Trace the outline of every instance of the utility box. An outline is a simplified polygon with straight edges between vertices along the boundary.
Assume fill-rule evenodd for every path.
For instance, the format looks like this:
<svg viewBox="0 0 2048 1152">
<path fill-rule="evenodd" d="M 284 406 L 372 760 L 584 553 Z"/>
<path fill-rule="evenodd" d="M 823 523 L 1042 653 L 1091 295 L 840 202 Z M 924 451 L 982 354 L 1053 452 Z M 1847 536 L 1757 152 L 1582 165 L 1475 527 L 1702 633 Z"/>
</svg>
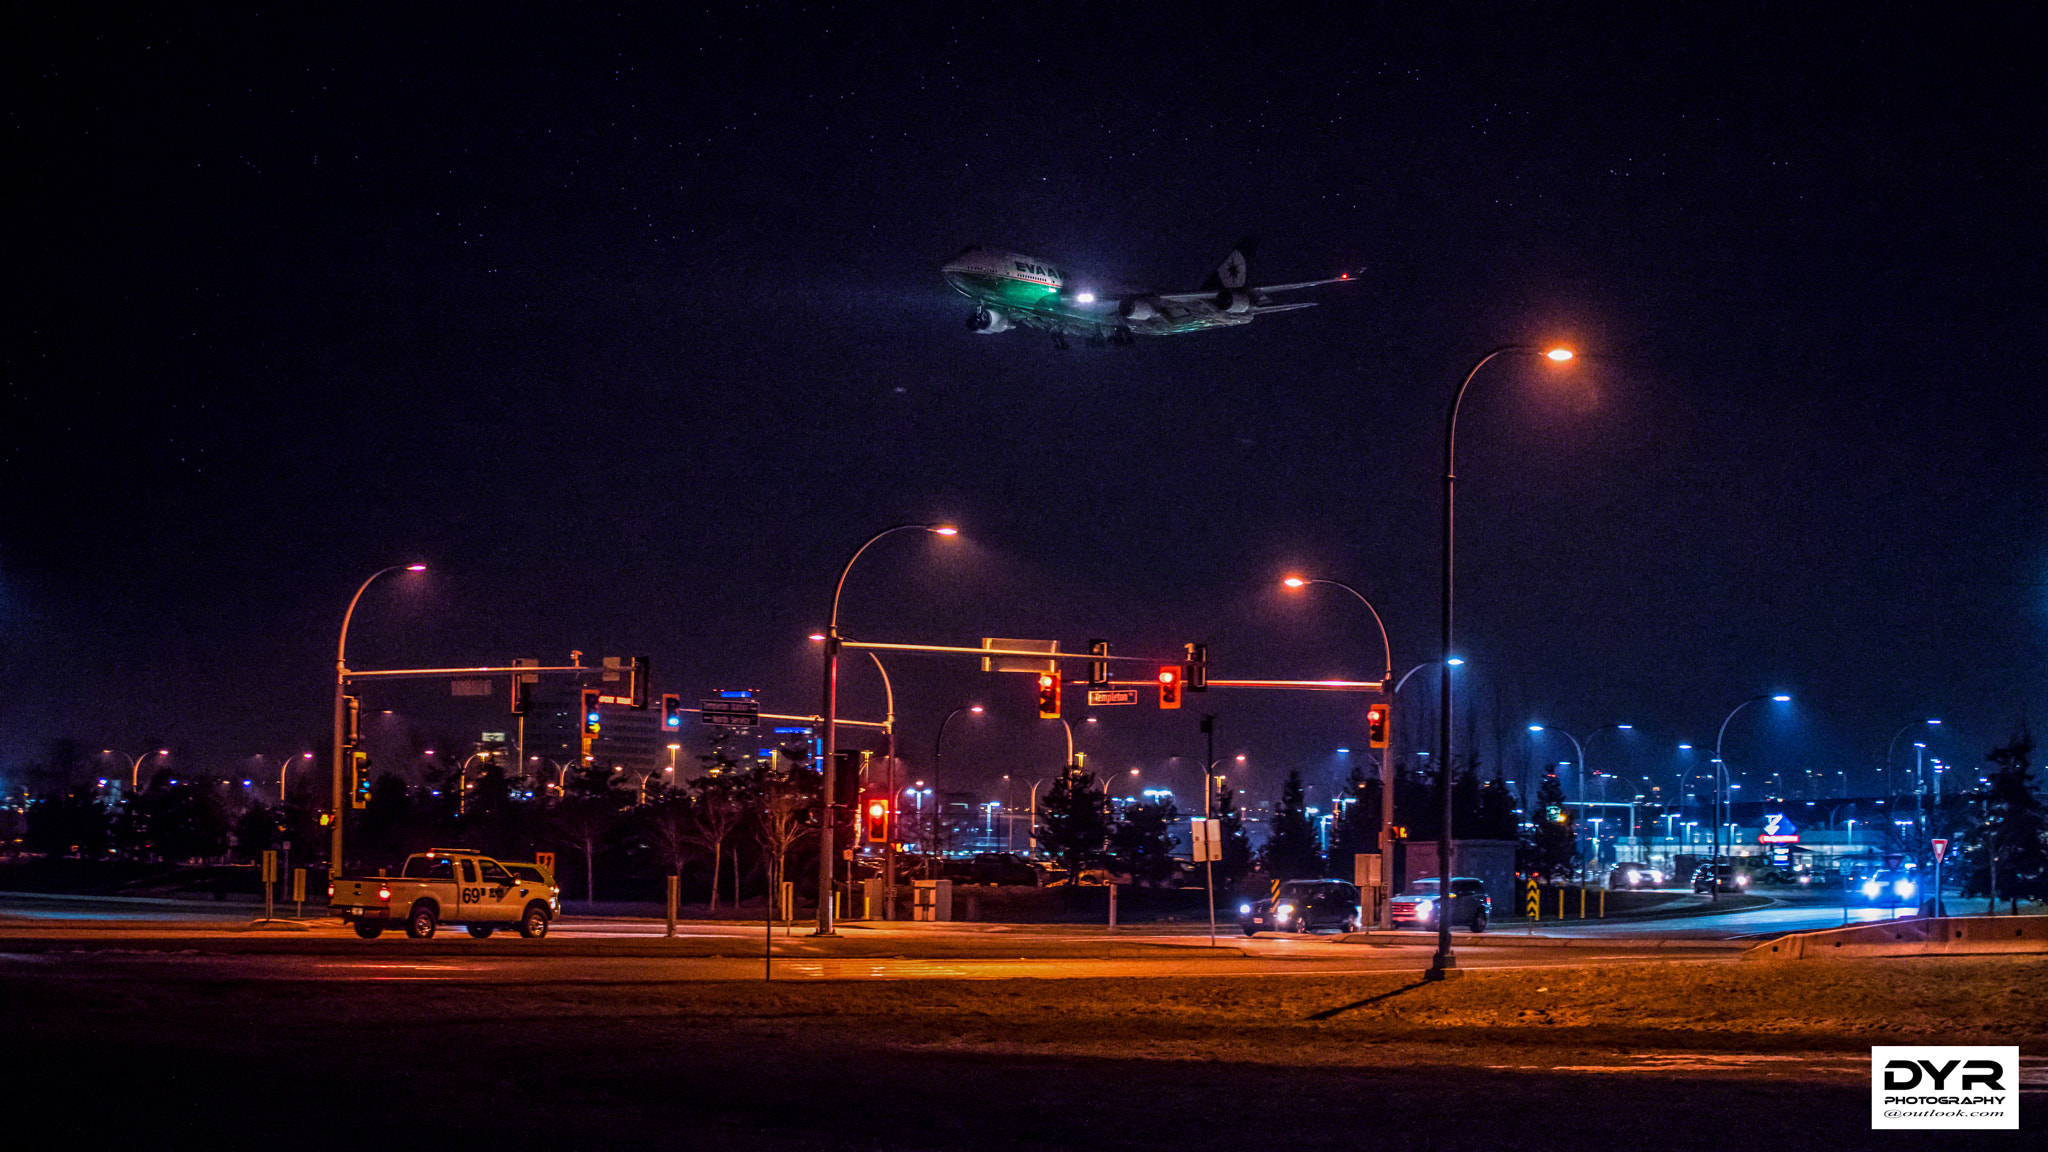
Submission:
<svg viewBox="0 0 2048 1152">
<path fill-rule="evenodd" d="M 887 886 L 881 877 L 862 879 L 861 884 L 863 896 L 862 918 L 873 920 L 886 918 L 884 912 L 886 900 Z"/>
<path fill-rule="evenodd" d="M 920 922 L 947 922 L 952 920 L 952 880 L 919 880 L 913 882 L 913 920 Z"/>
</svg>

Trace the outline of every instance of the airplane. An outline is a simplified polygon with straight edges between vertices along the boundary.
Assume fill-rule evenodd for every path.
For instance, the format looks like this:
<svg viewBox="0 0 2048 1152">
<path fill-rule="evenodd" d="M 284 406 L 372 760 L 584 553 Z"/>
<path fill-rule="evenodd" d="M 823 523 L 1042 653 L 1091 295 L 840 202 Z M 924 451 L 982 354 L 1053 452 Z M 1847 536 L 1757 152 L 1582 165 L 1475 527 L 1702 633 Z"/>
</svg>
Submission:
<svg viewBox="0 0 2048 1152">
<path fill-rule="evenodd" d="M 1049 332 L 1056 348 L 1068 348 L 1067 336 L 1079 335 L 1091 346 L 1133 343 L 1136 335 L 1162 336 L 1246 324 L 1261 315 L 1312 307 L 1314 302 L 1273 303 L 1271 294 L 1351 281 L 1353 271 L 1325 279 L 1276 285 L 1255 285 L 1248 280 L 1248 242 L 1241 242 L 1195 292 L 1116 291 L 1105 282 L 1020 253 L 976 246 L 963 250 L 942 267 L 942 275 L 950 286 L 975 302 L 966 324 L 971 331 L 989 335 L 1017 328 Z"/>
</svg>

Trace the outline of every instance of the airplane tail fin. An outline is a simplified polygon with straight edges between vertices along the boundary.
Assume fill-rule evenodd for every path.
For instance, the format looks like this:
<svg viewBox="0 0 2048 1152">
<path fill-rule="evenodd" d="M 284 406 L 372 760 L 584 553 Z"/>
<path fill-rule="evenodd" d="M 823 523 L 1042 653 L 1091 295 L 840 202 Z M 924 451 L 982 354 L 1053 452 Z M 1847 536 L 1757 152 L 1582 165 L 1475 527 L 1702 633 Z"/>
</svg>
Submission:
<svg viewBox="0 0 2048 1152">
<path fill-rule="evenodd" d="M 1256 242 L 1248 237 L 1240 240 L 1238 244 L 1201 286 L 1204 290 L 1245 288 L 1249 282 L 1248 267 Z"/>
</svg>

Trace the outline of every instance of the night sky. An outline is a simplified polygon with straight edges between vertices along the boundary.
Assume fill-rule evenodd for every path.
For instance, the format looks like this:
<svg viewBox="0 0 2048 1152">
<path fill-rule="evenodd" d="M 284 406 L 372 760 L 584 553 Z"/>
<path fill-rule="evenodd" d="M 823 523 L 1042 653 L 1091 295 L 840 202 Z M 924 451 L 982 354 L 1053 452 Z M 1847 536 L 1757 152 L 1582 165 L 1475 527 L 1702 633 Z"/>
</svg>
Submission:
<svg viewBox="0 0 2048 1152">
<path fill-rule="evenodd" d="M 17 12 L 9 96 L 14 310 L 0 423 L 0 773 L 16 777 L 58 736 L 133 753 L 165 743 L 197 769 L 324 747 L 336 630 L 355 585 L 387 563 L 430 563 L 365 595 L 349 643 L 359 669 L 650 654 L 659 692 L 758 687 L 772 712 L 817 710 L 817 645 L 839 567 L 866 536 L 903 521 L 957 521 L 958 541 L 903 532 L 869 550 L 847 584 L 841 627 L 853 639 L 964 644 L 1002 635 L 1166 656 L 1204 640 L 1216 677 L 1377 677 L 1383 661 L 1369 615 L 1341 591 L 1279 589 L 1289 571 L 1350 582 L 1386 617 L 1398 671 L 1436 655 L 1442 421 L 1452 386 L 1492 346 L 1565 341 L 1584 354 L 1570 369 L 1497 361 L 1474 384 L 1459 425 L 1459 674 L 1483 771 L 1574 757 L 1523 727 L 1634 724 L 1588 749 L 1596 768 L 1666 775 L 1747 696 L 1790 691 L 1730 725 L 1727 758 L 1746 777 L 1817 770 L 1867 793 L 1901 724 L 1943 717 L 1929 752 L 1971 770 L 2023 720 L 2048 722 L 2048 401 L 2043 400 L 2043 19 L 2031 5 L 1985 5 L 1898 21 L 1879 9 L 1791 24 L 1780 5 L 1594 15 L 1530 5 L 1205 20 L 1190 6 L 771 7 L 743 14 L 617 15 L 578 5 L 341 4 L 222 12 Z M 1361 280 L 1304 294 L 1321 306 L 1229 330 L 1060 352 L 1032 332 L 973 335 L 938 266 L 967 244 L 999 245 L 1170 291 L 1191 291 L 1241 235 L 1257 237 L 1254 279 L 1304 281 L 1363 266 Z M 1255 801 L 1294 766 L 1325 789 L 1362 738 L 1363 698 L 1216 690 L 1178 711 L 1068 708 L 1091 767 L 1144 770 L 1192 800 L 1203 712 Z M 919 772 L 948 709 L 980 701 L 945 737 L 954 784 L 1048 775 L 1064 755 L 1059 725 L 1036 720 L 1030 681 L 949 658 L 891 656 L 903 755 Z M 424 744 L 506 727 L 501 705 L 422 689 L 369 689 L 364 706 L 403 713 Z M 857 654 L 844 665 L 843 712 L 879 719 L 880 682 Z M 1426 674 L 1401 693 L 1397 744 L 1414 741 Z"/>
</svg>

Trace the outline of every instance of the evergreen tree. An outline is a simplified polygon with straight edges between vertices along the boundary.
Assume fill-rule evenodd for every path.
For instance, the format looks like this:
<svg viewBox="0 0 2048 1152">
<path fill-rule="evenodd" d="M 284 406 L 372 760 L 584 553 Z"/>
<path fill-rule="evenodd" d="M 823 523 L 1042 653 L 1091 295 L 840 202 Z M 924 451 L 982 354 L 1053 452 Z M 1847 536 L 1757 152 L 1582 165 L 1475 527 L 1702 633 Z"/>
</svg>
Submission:
<svg viewBox="0 0 2048 1152">
<path fill-rule="evenodd" d="M 1085 771 L 1063 773 L 1040 806 L 1037 836 L 1041 847 L 1068 872 L 1067 883 L 1073 884 L 1083 870 L 1099 865 L 1104 858 L 1110 830 L 1104 791 L 1096 786 L 1093 774 Z"/>
<path fill-rule="evenodd" d="M 1554 880 L 1572 872 L 1578 858 L 1576 835 L 1568 819 L 1552 819 L 1553 812 L 1560 817 L 1568 817 L 1563 786 L 1554 772 L 1547 771 L 1539 787 L 1535 811 L 1529 815 L 1536 826 L 1534 832 L 1523 838 L 1518 856 L 1518 865 L 1524 872 L 1535 872 Z"/>
<path fill-rule="evenodd" d="M 2048 815 L 2034 792 L 2030 778 L 2034 743 L 2025 725 L 2007 744 L 1988 753 L 1987 760 L 1996 766 L 1984 804 L 1983 818 L 1966 846 L 1968 859 L 1962 894 L 2008 900 L 2016 914 L 2020 899 L 2048 900 Z"/>
<path fill-rule="evenodd" d="M 1130 875 L 1138 884 L 1159 885 L 1171 879 L 1177 869 L 1171 852 L 1180 842 L 1173 832 L 1173 825 L 1181 818 L 1171 798 L 1163 798 L 1154 803 L 1140 803 L 1127 806 L 1122 817 L 1111 829 L 1108 841 L 1108 854 L 1115 872 Z"/>
<path fill-rule="evenodd" d="M 1513 797 L 1504 779 L 1497 774 L 1481 788 L 1473 837 L 1498 840 L 1517 840 L 1519 825 Z"/>
<path fill-rule="evenodd" d="M 1329 848 L 1330 867 L 1333 873 L 1346 876 L 1351 875 L 1354 855 L 1377 852 L 1380 817 L 1378 802 L 1379 788 L 1377 779 L 1368 779 L 1359 763 L 1351 764 L 1343 790 L 1335 802 L 1336 810 L 1331 832 Z"/>
<path fill-rule="evenodd" d="M 1235 803 L 1236 790 L 1218 783 L 1214 803 L 1214 818 L 1218 819 L 1222 838 L 1222 852 L 1215 864 L 1215 878 L 1218 891 L 1227 891 L 1252 869 L 1253 855 L 1248 836 L 1244 829 L 1242 815 Z"/>
<path fill-rule="evenodd" d="M 1275 812 L 1265 852 L 1266 867 L 1276 879 L 1319 878 L 1322 872 L 1322 861 L 1306 809 L 1303 783 L 1299 769 L 1291 770 L 1283 785 L 1282 795 Z"/>
</svg>

